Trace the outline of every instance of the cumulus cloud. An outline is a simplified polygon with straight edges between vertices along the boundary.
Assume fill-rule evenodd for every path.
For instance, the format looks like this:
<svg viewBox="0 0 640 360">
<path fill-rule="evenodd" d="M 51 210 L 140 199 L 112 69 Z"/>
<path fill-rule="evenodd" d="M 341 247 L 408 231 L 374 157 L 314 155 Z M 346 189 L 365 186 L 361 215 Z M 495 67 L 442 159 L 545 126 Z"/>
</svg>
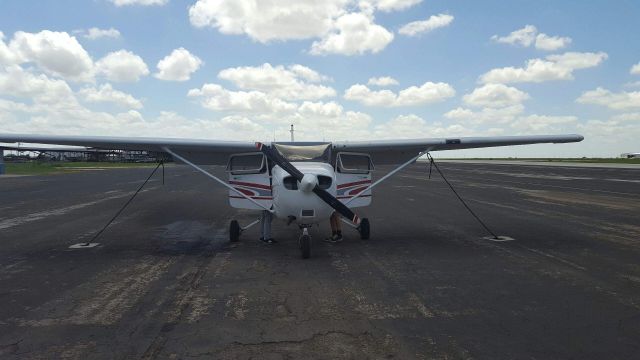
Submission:
<svg viewBox="0 0 640 360">
<path fill-rule="evenodd" d="M 103 38 L 118 38 L 122 35 L 117 29 L 113 28 L 105 29 L 101 29 L 94 27 L 89 29 L 85 32 L 79 31 L 83 33 L 83 37 L 92 40 Z"/>
<path fill-rule="evenodd" d="M 433 15 L 426 20 L 421 21 L 417 21 L 411 22 L 401 27 L 398 32 L 403 35 L 414 36 L 432 31 L 438 28 L 445 27 L 449 25 L 454 20 L 453 16 L 446 14 L 440 14 L 438 15 Z"/>
<path fill-rule="evenodd" d="M 133 109 L 140 109 L 143 107 L 142 102 L 131 95 L 114 89 L 110 84 L 104 84 L 98 88 L 92 87 L 81 89 L 78 94 L 87 102 L 94 103 L 112 103 L 121 107 Z"/>
<path fill-rule="evenodd" d="M 599 87 L 597 89 L 585 92 L 576 100 L 578 103 L 599 105 L 608 107 L 615 110 L 621 110 L 633 108 L 640 108 L 640 91 L 630 92 L 623 91 L 618 93 L 614 93 L 609 90 Z"/>
<path fill-rule="evenodd" d="M 292 2 L 284 1 L 228 0 L 199 0 L 189 8 L 189 17 L 191 24 L 197 27 L 212 27 L 224 34 L 245 34 L 254 40 L 264 43 L 274 40 L 306 39 L 322 36 L 330 30 L 334 19 L 343 13 L 348 0 L 330 0 L 324 1 L 304 0 Z"/>
<path fill-rule="evenodd" d="M 533 114 L 526 116 L 522 116 L 512 123 L 510 125 L 511 128 L 520 133 L 535 133 L 539 134 L 546 133 L 554 133 L 571 130 L 575 129 L 579 119 L 575 116 L 554 116 Z"/>
<path fill-rule="evenodd" d="M 268 63 L 258 66 L 250 66 L 230 68 L 225 69 L 219 72 L 218 77 L 231 82 L 240 89 L 247 90 L 257 90 L 268 94 L 271 96 L 291 100 L 315 100 L 327 97 L 332 97 L 336 95 L 334 88 L 314 83 L 328 80 L 328 78 L 309 68 L 298 64 L 286 67 L 281 65 L 273 66 Z"/>
<path fill-rule="evenodd" d="M 527 25 L 521 29 L 516 30 L 505 36 L 492 35 L 492 40 L 496 41 L 496 42 L 527 47 L 534 45 L 536 49 L 551 51 L 563 48 L 569 45 L 572 41 L 570 37 L 550 36 L 543 33 L 539 33 L 536 27 L 532 25 Z"/>
<path fill-rule="evenodd" d="M 374 7 L 382 11 L 387 12 L 393 11 L 404 10 L 422 2 L 422 0 L 374 0 L 370 2 Z"/>
<path fill-rule="evenodd" d="M 98 73 L 106 77 L 108 80 L 118 82 L 137 82 L 140 78 L 149 74 L 148 67 L 141 57 L 127 50 L 119 50 L 108 54 L 96 63 L 96 69 Z"/>
<path fill-rule="evenodd" d="M 472 134 L 472 129 L 457 123 L 445 125 L 438 123 L 429 123 L 418 115 L 412 114 L 400 115 L 390 120 L 374 126 L 372 136 L 381 139 L 409 139 L 434 137 L 461 136 L 467 136 Z"/>
<path fill-rule="evenodd" d="M 3 34 L 0 30 L 0 66 L 5 65 L 10 65 L 14 64 L 18 62 L 18 60 L 12 50 L 11 51 L 5 42 L 4 41 L 4 37 L 5 39 L 4 32 Z"/>
<path fill-rule="evenodd" d="M 197 71 L 203 63 L 201 59 L 191 53 L 187 50 L 181 47 L 181 48 L 173 50 L 171 54 L 168 55 L 158 62 L 157 67 L 159 71 L 154 76 L 159 79 L 170 81 L 186 81 L 190 79 L 191 74 Z"/>
<path fill-rule="evenodd" d="M 493 69 L 479 77 L 481 83 L 509 83 L 532 82 L 541 82 L 555 80 L 572 80 L 574 71 L 576 70 L 589 68 L 597 66 L 605 60 L 608 56 L 605 52 L 591 53 L 568 52 L 560 55 L 550 55 L 543 59 L 534 59 L 528 60 L 524 68 L 508 67 Z"/>
<path fill-rule="evenodd" d="M 313 42 L 310 53 L 317 55 L 335 54 L 352 55 L 363 54 L 367 52 L 376 53 L 383 50 L 393 39 L 395 35 L 383 27 L 374 23 L 372 17 L 363 13 L 349 13 L 338 18 L 335 23 L 335 31 L 333 31 L 319 41 Z"/>
<path fill-rule="evenodd" d="M 189 18 L 192 25 L 199 28 L 208 27 L 214 28 L 224 34 L 245 35 L 254 40 L 263 43 L 278 41 L 309 39 L 318 39 L 312 43 L 310 53 L 316 55 L 336 54 L 353 55 L 369 52 L 374 53 L 381 51 L 393 40 L 393 34 L 382 26 L 374 23 L 374 12 L 379 11 L 385 12 L 403 10 L 420 2 L 422 0 L 330 0 L 322 1 L 308 0 L 290 1 L 280 0 L 268 1 L 246 0 L 198 0 L 189 10 Z"/>
<path fill-rule="evenodd" d="M 64 81 L 60 79 L 53 79 L 43 74 L 34 74 L 23 69 L 19 66 L 13 65 L 0 72 L 0 95 L 4 95 L 21 98 L 28 98 L 34 105 L 41 106 L 65 106 L 72 105 L 76 103 L 73 92 L 68 84 Z"/>
<path fill-rule="evenodd" d="M 513 122 L 516 118 L 524 112 L 524 106 L 521 104 L 510 105 L 510 106 L 494 108 L 490 107 L 485 107 L 477 111 L 460 107 L 452 110 L 444 114 L 444 117 L 451 120 L 462 121 L 466 123 L 479 124 L 507 124 Z"/>
<path fill-rule="evenodd" d="M 75 81 L 91 81 L 93 78 L 93 62 L 90 56 L 74 37 L 65 32 L 56 32 L 45 30 L 38 33 L 29 33 L 21 31 L 16 32 L 8 47 L 12 54 L 13 61 L 19 63 L 34 63 L 46 73 L 70 80 Z M 2 50 L 0 46 L 0 57 Z"/>
<path fill-rule="evenodd" d="M 395 79 L 391 77 L 387 76 L 383 77 L 373 77 L 368 80 L 367 84 L 370 85 L 383 87 L 397 85 L 400 83 Z"/>
<path fill-rule="evenodd" d="M 161 6 L 166 4 L 170 1 L 168 0 L 110 0 L 113 4 L 119 7 L 123 6 L 136 5 L 144 6 L 159 5 Z"/>
<path fill-rule="evenodd" d="M 528 94 L 513 87 L 510 87 L 503 84 L 486 84 L 463 96 L 463 101 L 468 105 L 474 106 L 495 107 L 502 107 L 509 106 L 521 103 L 529 98 Z"/>
<path fill-rule="evenodd" d="M 455 90 L 449 84 L 441 82 L 437 83 L 427 82 L 420 86 L 412 86 L 402 90 L 397 94 L 389 90 L 371 90 L 366 85 L 358 84 L 353 85 L 345 91 L 344 98 L 348 100 L 357 101 L 364 105 L 371 106 L 388 107 L 411 106 L 440 102 L 455 96 Z"/>
<path fill-rule="evenodd" d="M 632 66 L 630 70 L 630 74 L 635 75 L 640 75 L 640 62 Z M 1 54 L 1 49 L 0 52 Z"/>
<path fill-rule="evenodd" d="M 206 108 L 213 110 L 237 112 L 270 113 L 280 113 L 291 112 L 296 109 L 296 105 L 260 91 L 235 91 L 229 90 L 217 84 L 205 84 L 199 89 L 192 89 L 188 92 L 188 96 L 201 98 L 201 105 Z"/>
</svg>

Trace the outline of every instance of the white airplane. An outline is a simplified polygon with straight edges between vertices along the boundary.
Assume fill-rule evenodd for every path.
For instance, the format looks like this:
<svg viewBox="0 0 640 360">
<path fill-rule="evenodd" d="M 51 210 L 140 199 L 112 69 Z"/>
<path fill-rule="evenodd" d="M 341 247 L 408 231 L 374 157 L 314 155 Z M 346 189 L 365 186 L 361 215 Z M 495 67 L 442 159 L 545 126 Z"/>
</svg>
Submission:
<svg viewBox="0 0 640 360">
<path fill-rule="evenodd" d="M 335 211 L 342 216 L 343 220 L 359 231 L 362 240 L 370 237 L 370 224 L 367 218 L 359 218 L 352 209 L 370 205 L 373 188 L 429 152 L 435 151 L 546 143 L 566 143 L 583 141 L 583 135 L 564 135 L 481 137 L 365 141 L 319 142 L 282 142 L 262 143 L 231 141 L 121 137 L 61 136 L 14 134 L 0 134 L 0 142 L 9 143 L 21 142 L 25 143 L 82 146 L 97 149 L 154 151 L 167 153 L 177 161 L 183 162 L 229 189 L 229 202 L 232 207 L 267 212 L 278 219 L 297 224 L 302 231 L 299 242 L 302 258 L 310 257 L 312 246 L 308 228 L 328 220 Z M 234 219 L 230 225 L 230 242 L 238 241 L 240 234 L 260 221 L 258 220 L 243 227 Z M 198 165 L 227 165 L 228 181 L 222 180 Z M 372 175 L 374 164 L 397 165 L 395 169 L 373 182 Z"/>
</svg>

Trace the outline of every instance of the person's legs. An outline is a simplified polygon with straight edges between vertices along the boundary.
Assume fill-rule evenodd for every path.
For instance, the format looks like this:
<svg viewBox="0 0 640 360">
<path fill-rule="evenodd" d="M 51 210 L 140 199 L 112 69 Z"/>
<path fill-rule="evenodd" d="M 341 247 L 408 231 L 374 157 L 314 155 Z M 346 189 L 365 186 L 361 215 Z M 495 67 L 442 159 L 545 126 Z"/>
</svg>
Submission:
<svg viewBox="0 0 640 360">
<path fill-rule="evenodd" d="M 341 222 L 339 216 L 337 212 L 334 212 L 334 221 L 335 223 L 333 229 L 335 230 L 336 236 L 334 237 L 335 241 L 342 241 L 342 233 Z"/>
<path fill-rule="evenodd" d="M 271 235 L 271 231 L 272 213 L 268 211 L 264 210 L 261 215 L 261 231 L 262 235 L 260 239 L 265 242 L 269 243 L 273 243 L 275 242 Z"/>
<path fill-rule="evenodd" d="M 342 240 L 342 236 L 341 227 L 339 216 L 335 211 L 331 216 L 330 219 L 330 223 L 332 234 L 331 236 L 324 240 L 331 242 L 341 241 Z"/>
</svg>

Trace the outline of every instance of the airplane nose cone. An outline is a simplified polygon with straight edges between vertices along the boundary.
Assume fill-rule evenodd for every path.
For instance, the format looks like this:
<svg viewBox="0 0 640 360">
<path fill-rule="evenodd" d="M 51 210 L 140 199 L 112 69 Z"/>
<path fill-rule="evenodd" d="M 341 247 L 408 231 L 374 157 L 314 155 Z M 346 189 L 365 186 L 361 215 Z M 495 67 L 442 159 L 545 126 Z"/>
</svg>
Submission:
<svg viewBox="0 0 640 360">
<path fill-rule="evenodd" d="M 299 189 L 303 191 L 304 192 L 310 192 L 317 186 L 318 182 L 317 176 L 313 174 L 304 174 L 304 175 L 301 181 L 300 180 L 300 185 Z"/>
</svg>

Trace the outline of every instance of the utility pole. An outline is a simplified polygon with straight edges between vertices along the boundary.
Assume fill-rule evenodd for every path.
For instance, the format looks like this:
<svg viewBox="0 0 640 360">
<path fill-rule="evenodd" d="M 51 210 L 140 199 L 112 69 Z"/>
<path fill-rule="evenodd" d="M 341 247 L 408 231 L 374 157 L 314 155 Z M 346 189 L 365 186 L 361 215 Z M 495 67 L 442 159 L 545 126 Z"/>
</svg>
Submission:
<svg viewBox="0 0 640 360">
<path fill-rule="evenodd" d="M 291 124 L 290 135 L 291 133 L 291 142 L 294 142 L 294 126 L 295 125 Z"/>
</svg>

